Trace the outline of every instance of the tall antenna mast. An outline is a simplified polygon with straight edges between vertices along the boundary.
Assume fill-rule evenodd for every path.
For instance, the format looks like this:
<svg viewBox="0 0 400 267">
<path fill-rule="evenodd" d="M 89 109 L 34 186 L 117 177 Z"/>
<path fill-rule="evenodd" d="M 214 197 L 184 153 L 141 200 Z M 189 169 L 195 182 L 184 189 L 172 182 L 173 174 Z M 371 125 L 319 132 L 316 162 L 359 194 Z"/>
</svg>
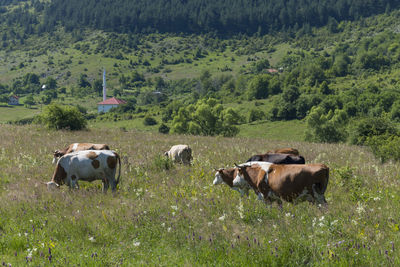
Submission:
<svg viewBox="0 0 400 267">
<path fill-rule="evenodd" d="M 106 99 L 106 71 L 104 67 L 103 72 L 103 101 L 107 100 Z"/>
</svg>

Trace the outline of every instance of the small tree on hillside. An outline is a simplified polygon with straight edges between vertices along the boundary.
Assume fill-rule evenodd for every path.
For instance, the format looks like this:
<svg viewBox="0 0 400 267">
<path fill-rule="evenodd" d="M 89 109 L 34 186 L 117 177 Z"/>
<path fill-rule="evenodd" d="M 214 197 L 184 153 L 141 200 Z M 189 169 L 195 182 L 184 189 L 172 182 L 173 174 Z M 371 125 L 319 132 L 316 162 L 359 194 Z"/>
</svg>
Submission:
<svg viewBox="0 0 400 267">
<path fill-rule="evenodd" d="M 61 106 L 54 104 L 52 104 L 45 107 L 43 111 L 35 120 L 36 123 L 42 124 L 46 126 L 47 128 L 57 130 L 63 129 L 72 130 L 80 130 L 85 128 L 87 123 L 82 113 L 76 107 L 66 106 Z"/>
</svg>

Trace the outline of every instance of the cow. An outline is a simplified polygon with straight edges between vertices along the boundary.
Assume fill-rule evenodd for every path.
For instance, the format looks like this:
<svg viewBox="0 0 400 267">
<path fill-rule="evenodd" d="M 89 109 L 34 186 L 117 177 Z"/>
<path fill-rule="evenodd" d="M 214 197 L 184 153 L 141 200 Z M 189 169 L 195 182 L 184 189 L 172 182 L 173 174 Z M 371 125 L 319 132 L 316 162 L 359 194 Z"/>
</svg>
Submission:
<svg viewBox="0 0 400 267">
<path fill-rule="evenodd" d="M 110 150 L 110 147 L 106 144 L 102 144 L 84 143 L 75 143 L 71 144 L 62 150 L 57 150 L 53 152 L 53 164 L 57 163 L 57 159 L 65 155 L 66 154 L 73 152 L 87 150 Z"/>
<path fill-rule="evenodd" d="M 192 152 L 191 148 L 187 145 L 173 145 L 170 150 L 164 153 L 164 155 L 171 159 L 175 162 L 177 162 L 189 165 L 191 164 L 192 156 Z"/>
<path fill-rule="evenodd" d="M 282 148 L 280 149 L 273 150 L 266 152 L 272 154 L 274 153 L 285 154 L 299 155 L 299 151 L 297 149 L 293 148 Z"/>
<path fill-rule="evenodd" d="M 226 184 L 231 188 L 234 190 L 239 192 L 241 196 L 250 194 L 248 192 L 250 188 L 250 186 L 243 187 L 239 187 L 233 186 L 233 181 L 237 175 L 238 170 L 237 166 L 233 168 L 225 168 L 227 169 L 222 168 L 218 169 L 215 174 L 215 178 L 213 182 L 213 185 Z M 249 162 L 241 164 L 240 166 L 245 164 L 250 166 L 253 164 L 257 164 L 260 166 L 268 165 L 272 163 L 264 162 L 259 162 L 255 161 L 257 162 Z M 255 193 L 258 194 L 258 191 Z"/>
<path fill-rule="evenodd" d="M 71 188 L 79 187 L 77 183 L 79 180 L 91 182 L 95 180 L 102 180 L 103 184 L 103 192 L 106 192 L 110 184 L 113 192 L 115 191 L 120 179 L 121 169 L 121 162 L 120 157 L 116 152 L 109 150 L 85 150 L 70 153 L 63 156 L 58 160 L 55 171 L 51 180 L 47 185 L 48 188 L 54 187 L 55 183 L 57 187 L 63 184 L 67 185 Z M 115 177 L 117 167 L 117 163 L 119 163 L 119 172 L 117 180 Z"/>
<path fill-rule="evenodd" d="M 303 156 L 300 156 L 288 154 L 271 153 L 268 153 L 264 154 L 254 155 L 247 160 L 247 162 L 256 161 L 261 161 L 270 162 L 276 164 L 305 164 L 305 160 Z"/>
<path fill-rule="evenodd" d="M 237 166 L 238 169 L 237 174 L 232 184 L 236 187 L 243 188 L 250 186 L 254 189 L 259 198 L 263 198 L 268 204 L 275 200 L 281 203 L 281 199 L 290 202 L 297 202 L 305 200 L 312 202 L 316 202 L 320 204 L 326 204 L 326 200 L 324 196 L 328 183 L 329 177 L 329 168 L 323 164 L 309 164 L 303 165 L 299 164 L 289 165 L 272 164 L 268 167 L 252 164 L 254 165 L 247 165 Z"/>
</svg>

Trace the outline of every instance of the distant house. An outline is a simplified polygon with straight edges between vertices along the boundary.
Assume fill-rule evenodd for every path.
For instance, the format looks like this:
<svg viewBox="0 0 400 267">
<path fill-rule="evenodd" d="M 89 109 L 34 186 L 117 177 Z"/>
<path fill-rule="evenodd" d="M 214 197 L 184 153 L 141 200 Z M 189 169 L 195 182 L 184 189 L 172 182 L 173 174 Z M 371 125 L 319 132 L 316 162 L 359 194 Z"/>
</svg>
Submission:
<svg viewBox="0 0 400 267">
<path fill-rule="evenodd" d="M 116 107 L 117 107 L 122 104 L 126 104 L 126 101 L 118 99 L 114 97 L 110 98 L 98 103 L 98 113 L 103 112 L 108 112 L 111 108 Z"/>
<path fill-rule="evenodd" d="M 267 72 L 271 74 L 278 73 L 278 70 L 276 69 L 270 68 L 266 70 L 268 71 Z"/>
<path fill-rule="evenodd" d="M 19 97 L 15 95 L 13 95 L 9 97 L 9 99 L 8 104 L 11 105 L 19 105 Z"/>
</svg>

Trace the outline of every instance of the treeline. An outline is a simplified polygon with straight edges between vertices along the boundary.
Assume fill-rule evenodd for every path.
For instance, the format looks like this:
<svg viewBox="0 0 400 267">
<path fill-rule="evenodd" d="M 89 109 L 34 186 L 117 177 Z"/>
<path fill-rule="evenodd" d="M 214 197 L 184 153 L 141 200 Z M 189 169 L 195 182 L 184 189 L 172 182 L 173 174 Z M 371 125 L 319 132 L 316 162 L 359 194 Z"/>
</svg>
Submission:
<svg viewBox="0 0 400 267">
<path fill-rule="evenodd" d="M 360 18 L 391 11 L 400 5 L 399 1 L 393 0 L 329 0 L 325 1 L 311 0 L 296 1 L 292 0 L 256 0 L 252 1 L 230 0 L 223 1 L 207 0 L 118 0 L 114 1 L 100 0 L 73 0 L 67 1 L 55 0 L 46 5 L 44 18 L 36 29 L 40 32 L 50 32 L 59 24 L 63 25 L 69 31 L 87 27 L 109 31 L 130 33 L 165 32 L 185 33 L 216 32 L 223 34 L 230 33 L 269 33 L 274 31 L 289 30 L 297 31 L 298 29 L 337 23 L 343 20 L 355 20 Z M 25 27 L 29 27 L 25 24 L 32 20 L 32 14 L 28 10 L 30 6 L 27 1 L 23 9 L 17 9 L 11 13 L 12 19 L 7 22 L 19 22 Z M 32 1 L 32 5 L 38 13 L 43 9 L 43 3 L 38 1 Z M 10 1 L 0 1 L 0 6 L 10 5 Z"/>
</svg>

